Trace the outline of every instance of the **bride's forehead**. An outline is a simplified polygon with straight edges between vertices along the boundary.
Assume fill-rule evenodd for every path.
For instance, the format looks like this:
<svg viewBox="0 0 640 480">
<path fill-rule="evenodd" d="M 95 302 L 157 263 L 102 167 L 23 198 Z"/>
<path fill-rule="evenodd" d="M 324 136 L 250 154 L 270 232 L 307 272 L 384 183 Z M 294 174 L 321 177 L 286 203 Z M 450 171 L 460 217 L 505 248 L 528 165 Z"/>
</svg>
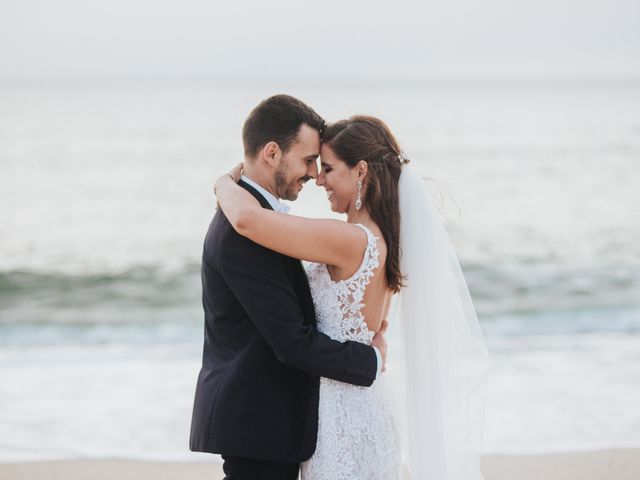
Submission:
<svg viewBox="0 0 640 480">
<path fill-rule="evenodd" d="M 326 145 L 322 145 L 320 155 L 321 159 L 321 163 L 327 164 L 332 166 L 337 164 L 344 163 L 333 151 L 330 147 Z"/>
</svg>

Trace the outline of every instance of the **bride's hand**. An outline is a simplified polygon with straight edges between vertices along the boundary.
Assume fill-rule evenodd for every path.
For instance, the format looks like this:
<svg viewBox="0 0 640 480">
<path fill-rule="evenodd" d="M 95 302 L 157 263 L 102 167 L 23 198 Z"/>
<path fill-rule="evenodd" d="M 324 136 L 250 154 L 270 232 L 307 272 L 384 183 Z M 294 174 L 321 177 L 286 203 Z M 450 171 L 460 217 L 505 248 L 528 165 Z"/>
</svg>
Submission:
<svg viewBox="0 0 640 480">
<path fill-rule="evenodd" d="M 386 370 L 387 347 L 387 343 L 384 335 L 388 327 L 388 320 L 383 320 L 380 328 L 372 340 L 371 345 L 377 348 L 381 355 L 382 359 L 382 365 L 381 372 L 385 372 Z"/>
<path fill-rule="evenodd" d="M 239 181 L 242 174 L 243 167 L 243 163 L 241 162 L 234 167 L 230 172 L 223 175 L 218 178 L 214 184 L 214 194 L 217 194 L 218 188 L 220 185 L 220 183 L 226 181 L 230 179 L 236 183 Z"/>
<path fill-rule="evenodd" d="M 233 179 L 236 183 L 238 183 L 241 177 L 243 169 L 243 162 L 241 162 L 235 166 L 231 171 L 230 174 Z"/>
</svg>

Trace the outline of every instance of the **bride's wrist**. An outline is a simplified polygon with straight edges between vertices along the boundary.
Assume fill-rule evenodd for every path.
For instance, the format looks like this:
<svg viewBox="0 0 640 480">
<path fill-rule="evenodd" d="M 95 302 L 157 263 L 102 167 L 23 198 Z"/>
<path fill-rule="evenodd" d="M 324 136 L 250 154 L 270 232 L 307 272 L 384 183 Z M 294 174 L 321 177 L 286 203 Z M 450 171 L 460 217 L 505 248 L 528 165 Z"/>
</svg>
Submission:
<svg viewBox="0 0 640 480">
<path fill-rule="evenodd" d="M 232 173 L 226 173 L 219 177 L 214 184 L 214 194 L 218 195 L 217 194 L 218 189 L 221 183 L 229 179 L 234 183 L 236 183 L 236 179 L 234 177 Z"/>
</svg>

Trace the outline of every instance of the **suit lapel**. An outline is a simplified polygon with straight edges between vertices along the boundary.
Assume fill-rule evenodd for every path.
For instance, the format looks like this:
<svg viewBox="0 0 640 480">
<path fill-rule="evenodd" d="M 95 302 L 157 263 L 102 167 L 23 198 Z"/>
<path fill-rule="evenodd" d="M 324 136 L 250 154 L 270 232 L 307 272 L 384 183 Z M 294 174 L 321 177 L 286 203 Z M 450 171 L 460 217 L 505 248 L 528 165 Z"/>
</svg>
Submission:
<svg viewBox="0 0 640 480">
<path fill-rule="evenodd" d="M 268 209 L 273 210 L 273 208 L 266 198 L 256 189 L 252 186 L 242 180 L 237 183 L 254 196 L 259 202 L 262 207 Z"/>
<path fill-rule="evenodd" d="M 307 311 L 304 316 L 305 322 L 315 326 L 316 322 L 315 312 L 308 282 L 308 278 L 300 260 L 282 254 L 287 266 L 295 278 L 295 282 L 294 289 L 296 289 L 301 303 L 307 307 Z M 255 197 L 263 208 L 273 210 L 273 208 L 266 198 L 255 188 L 242 180 L 237 183 Z"/>
</svg>

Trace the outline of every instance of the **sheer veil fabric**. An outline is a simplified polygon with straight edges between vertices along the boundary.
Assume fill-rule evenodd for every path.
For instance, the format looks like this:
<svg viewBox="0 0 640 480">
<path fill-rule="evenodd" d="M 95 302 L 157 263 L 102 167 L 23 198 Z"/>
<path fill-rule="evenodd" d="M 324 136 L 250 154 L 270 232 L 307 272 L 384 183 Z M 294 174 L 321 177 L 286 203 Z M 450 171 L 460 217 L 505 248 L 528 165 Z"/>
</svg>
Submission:
<svg viewBox="0 0 640 480">
<path fill-rule="evenodd" d="M 388 374 L 403 408 L 400 420 L 403 432 L 403 461 L 412 480 L 483 480 L 480 465 L 485 394 L 488 371 L 488 353 L 471 298 L 455 252 L 426 185 L 412 167 L 404 164 L 399 182 L 401 270 L 405 276 L 405 286 L 397 296 L 389 331 L 390 359 L 400 356 L 400 361 L 390 365 Z M 396 355 L 394 345 L 401 346 Z"/>
</svg>

